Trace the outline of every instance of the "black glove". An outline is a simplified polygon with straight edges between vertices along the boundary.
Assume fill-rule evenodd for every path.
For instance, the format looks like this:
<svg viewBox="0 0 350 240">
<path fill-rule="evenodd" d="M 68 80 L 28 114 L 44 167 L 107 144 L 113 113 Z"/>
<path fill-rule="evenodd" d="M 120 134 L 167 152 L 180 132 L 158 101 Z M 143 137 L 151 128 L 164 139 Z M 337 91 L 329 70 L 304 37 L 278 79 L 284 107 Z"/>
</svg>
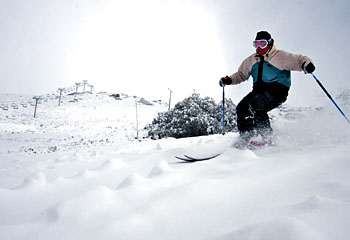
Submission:
<svg viewBox="0 0 350 240">
<path fill-rule="evenodd" d="M 308 61 L 306 62 L 304 62 L 303 65 L 303 70 L 305 74 L 314 72 L 315 71 L 315 67 L 313 63 Z"/>
<path fill-rule="evenodd" d="M 231 85 L 232 83 L 232 79 L 230 77 L 226 76 L 227 77 L 222 77 L 219 82 L 219 85 L 222 87 L 226 85 Z"/>
</svg>

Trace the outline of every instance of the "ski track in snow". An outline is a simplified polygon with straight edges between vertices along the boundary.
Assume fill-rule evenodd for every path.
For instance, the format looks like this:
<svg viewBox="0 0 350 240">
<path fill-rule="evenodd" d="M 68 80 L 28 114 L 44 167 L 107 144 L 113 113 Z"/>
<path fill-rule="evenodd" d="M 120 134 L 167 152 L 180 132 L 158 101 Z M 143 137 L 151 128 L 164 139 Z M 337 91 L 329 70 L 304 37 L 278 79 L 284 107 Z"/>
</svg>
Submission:
<svg viewBox="0 0 350 240">
<path fill-rule="evenodd" d="M 254 151 L 232 149 L 231 145 L 237 137 L 237 133 L 183 139 L 135 140 L 135 108 L 133 98 L 126 98 L 118 102 L 103 95 L 97 95 L 98 101 L 92 96 L 81 96 L 81 101 L 73 103 L 66 102 L 61 109 L 42 106 L 37 119 L 30 119 L 31 111 L 21 109 L 1 112 L 0 185 L 0 239 L 144 239 L 219 239 L 260 240 L 349 239 L 350 203 L 349 173 L 350 169 L 349 128 L 337 115 L 326 112 L 316 112 L 311 116 L 302 116 L 297 119 L 278 119 L 274 124 L 278 146 Z M 156 104 L 152 106 L 139 106 L 139 118 L 141 127 L 151 121 L 157 112 L 165 110 L 166 106 Z M 186 163 L 174 158 L 175 155 L 206 156 L 222 152 L 217 158 L 205 162 Z M 325 120 L 332 126 L 324 127 Z"/>
</svg>

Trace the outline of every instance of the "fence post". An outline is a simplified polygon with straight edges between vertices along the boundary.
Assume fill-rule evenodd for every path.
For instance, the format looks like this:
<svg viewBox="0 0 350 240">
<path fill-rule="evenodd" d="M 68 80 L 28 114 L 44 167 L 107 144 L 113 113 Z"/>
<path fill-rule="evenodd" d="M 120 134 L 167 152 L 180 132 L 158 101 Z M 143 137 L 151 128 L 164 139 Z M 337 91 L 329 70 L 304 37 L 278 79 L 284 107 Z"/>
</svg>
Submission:
<svg viewBox="0 0 350 240">
<path fill-rule="evenodd" d="M 85 87 L 88 81 L 87 80 L 83 80 L 83 93 L 85 93 Z"/>
<path fill-rule="evenodd" d="M 171 102 L 171 98 L 173 91 L 169 88 L 167 89 L 170 91 L 169 104 L 168 110 L 170 111 Z"/>
<path fill-rule="evenodd" d="M 60 93 L 58 106 L 60 106 L 62 94 L 62 91 L 66 90 L 63 88 L 59 88 Z"/>
<path fill-rule="evenodd" d="M 137 100 L 135 96 L 134 98 L 135 102 L 136 116 L 136 125 L 137 139 L 139 138 L 138 125 L 138 115 Z"/>
<path fill-rule="evenodd" d="M 35 103 L 34 118 L 36 118 L 36 114 L 38 102 L 41 98 L 42 97 L 34 96 L 33 99 L 35 99 L 36 103 Z"/>
</svg>

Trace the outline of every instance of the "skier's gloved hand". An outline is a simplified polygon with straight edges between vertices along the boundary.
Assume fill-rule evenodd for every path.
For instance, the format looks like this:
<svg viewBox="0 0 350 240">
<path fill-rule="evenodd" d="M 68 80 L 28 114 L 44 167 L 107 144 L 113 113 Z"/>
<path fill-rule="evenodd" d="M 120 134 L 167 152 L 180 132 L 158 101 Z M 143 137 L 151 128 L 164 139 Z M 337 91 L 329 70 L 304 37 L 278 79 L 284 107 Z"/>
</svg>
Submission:
<svg viewBox="0 0 350 240">
<path fill-rule="evenodd" d="M 315 67 L 313 63 L 308 61 L 306 62 L 304 62 L 303 65 L 303 70 L 305 74 L 314 72 L 315 71 Z"/>
<path fill-rule="evenodd" d="M 219 85 L 222 87 L 226 85 L 228 85 L 232 84 L 232 79 L 230 77 L 226 76 L 227 77 L 222 77 L 219 82 Z"/>
</svg>

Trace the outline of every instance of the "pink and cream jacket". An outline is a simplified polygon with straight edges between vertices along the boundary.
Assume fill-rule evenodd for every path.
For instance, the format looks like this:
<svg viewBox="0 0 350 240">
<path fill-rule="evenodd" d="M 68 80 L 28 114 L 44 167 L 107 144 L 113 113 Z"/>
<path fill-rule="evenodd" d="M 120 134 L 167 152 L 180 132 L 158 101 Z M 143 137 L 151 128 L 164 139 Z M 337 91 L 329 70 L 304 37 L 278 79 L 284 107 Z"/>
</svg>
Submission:
<svg viewBox="0 0 350 240">
<path fill-rule="evenodd" d="M 269 52 L 263 56 L 264 58 L 262 69 L 262 75 L 259 79 L 263 80 L 261 83 L 257 84 L 258 80 L 258 74 L 259 64 L 261 60 L 257 54 L 253 54 L 244 60 L 240 66 L 237 72 L 231 75 L 230 77 L 232 80 L 232 84 L 238 84 L 249 79 L 251 75 L 253 79 L 253 90 L 256 86 L 255 85 L 260 85 L 256 87 L 264 86 L 264 88 L 269 88 L 270 84 L 274 89 L 273 85 L 281 85 L 285 87 L 289 90 L 291 83 L 291 79 L 290 75 L 292 70 L 301 71 L 303 70 L 303 64 L 306 62 L 312 62 L 312 60 L 305 56 L 297 54 L 293 54 L 282 50 L 278 50 L 274 45 Z"/>
</svg>

